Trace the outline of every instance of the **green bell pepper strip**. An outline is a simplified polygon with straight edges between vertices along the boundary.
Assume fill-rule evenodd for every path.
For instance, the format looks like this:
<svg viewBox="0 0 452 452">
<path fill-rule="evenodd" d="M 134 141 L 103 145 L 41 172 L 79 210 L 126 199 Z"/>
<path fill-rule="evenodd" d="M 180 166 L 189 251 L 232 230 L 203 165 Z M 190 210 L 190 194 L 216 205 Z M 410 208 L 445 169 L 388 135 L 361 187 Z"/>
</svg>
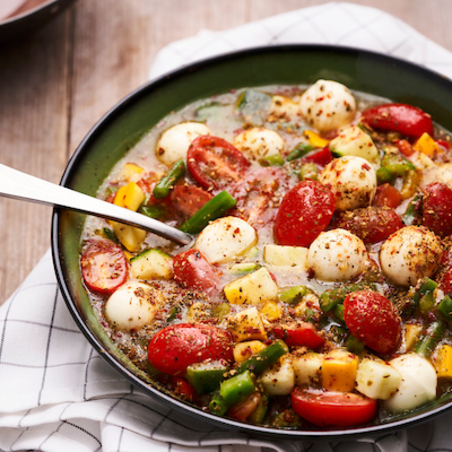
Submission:
<svg viewBox="0 0 452 452">
<path fill-rule="evenodd" d="M 451 325 L 452 321 L 452 300 L 449 295 L 446 295 L 444 299 L 440 302 L 438 306 L 438 310 L 445 318 Z"/>
<path fill-rule="evenodd" d="M 220 387 L 220 383 L 224 380 L 228 370 L 227 366 L 218 362 L 209 362 L 207 363 L 196 363 L 187 367 L 187 371 L 185 377 L 194 388 L 197 394 L 205 394 L 214 392 Z"/>
<path fill-rule="evenodd" d="M 228 406 L 224 400 L 220 395 L 219 393 L 214 393 L 211 400 L 209 404 L 209 411 L 220 416 L 224 416 L 226 413 L 229 407 Z"/>
<path fill-rule="evenodd" d="M 139 208 L 139 212 L 151 218 L 161 219 L 166 213 L 166 210 L 164 206 L 155 204 L 157 205 L 142 206 Z"/>
<path fill-rule="evenodd" d="M 343 323 L 345 322 L 344 319 L 344 313 L 345 309 L 343 305 L 344 304 L 337 304 L 334 309 L 334 315 L 336 318 L 338 320 Z"/>
<path fill-rule="evenodd" d="M 300 180 L 304 180 L 308 179 L 313 180 L 317 180 L 318 178 L 318 168 L 316 164 L 311 162 L 310 162 L 303 164 L 300 170 L 298 176 Z"/>
<path fill-rule="evenodd" d="M 381 167 L 386 168 L 389 172 L 395 176 L 404 176 L 411 170 L 415 170 L 416 168 L 411 162 L 399 154 L 385 154 L 381 161 Z"/>
<path fill-rule="evenodd" d="M 230 195 L 226 191 L 222 191 L 210 200 L 180 227 L 181 230 L 187 233 L 196 234 L 200 232 L 209 222 L 222 216 L 236 205 L 237 201 Z"/>
<path fill-rule="evenodd" d="M 412 225 L 419 215 L 419 208 L 422 198 L 420 195 L 416 195 L 411 201 L 408 206 L 402 218 L 404 224 L 408 226 Z"/>
<path fill-rule="evenodd" d="M 342 304 L 348 294 L 355 291 L 362 290 L 366 288 L 372 288 L 361 284 L 353 284 L 333 289 L 329 289 L 322 293 L 319 300 L 320 307 L 323 312 L 329 312 L 334 310 L 338 304 Z"/>
<path fill-rule="evenodd" d="M 413 299 L 416 303 L 419 303 L 420 299 L 425 295 L 429 293 L 433 293 L 433 291 L 437 288 L 438 284 L 430 278 L 426 277 L 427 278 L 424 278 L 419 288 L 415 293 Z"/>
<path fill-rule="evenodd" d="M 260 165 L 265 167 L 272 166 L 281 166 L 284 164 L 284 160 L 282 156 L 279 154 L 275 154 L 265 157 L 261 158 L 259 161 Z"/>
<path fill-rule="evenodd" d="M 376 172 L 377 179 L 378 183 L 387 183 L 391 182 L 394 178 L 394 176 L 388 168 L 384 167 L 380 167 Z"/>
<path fill-rule="evenodd" d="M 348 351 L 355 354 L 359 354 L 363 352 L 365 347 L 363 343 L 353 335 L 351 334 L 350 334 L 346 341 L 345 345 Z"/>
<path fill-rule="evenodd" d="M 162 199 L 168 196 L 169 193 L 177 179 L 181 177 L 185 172 L 185 163 L 183 159 L 181 159 L 173 164 L 173 165 L 169 170 L 167 174 L 165 174 L 155 186 L 153 190 L 153 196 L 158 199 Z"/>
<path fill-rule="evenodd" d="M 309 152 L 315 148 L 311 145 L 306 143 L 300 143 L 286 156 L 286 161 L 289 162 L 302 157 L 309 153 Z"/>
<path fill-rule="evenodd" d="M 416 345 L 415 350 L 416 353 L 427 358 L 430 356 L 437 344 L 444 334 L 445 328 L 444 321 L 438 320 L 433 322 L 428 329 L 427 334 L 421 339 L 420 339 Z"/>
<path fill-rule="evenodd" d="M 235 370 L 237 374 L 240 374 L 249 371 L 253 372 L 256 375 L 258 375 L 273 364 L 282 356 L 290 351 L 289 350 L 286 344 L 281 340 L 276 340 L 275 342 L 260 351 L 241 363 Z"/>
<path fill-rule="evenodd" d="M 306 287 L 299 285 L 291 287 L 282 289 L 279 293 L 279 300 L 288 304 L 293 305 L 299 302 L 303 298 L 306 293 Z"/>
<path fill-rule="evenodd" d="M 227 407 L 229 407 L 235 404 L 248 395 L 255 391 L 255 384 L 251 372 L 248 370 L 244 372 L 236 375 L 222 382 L 220 386 L 219 393 L 220 396 L 224 401 Z"/>
</svg>

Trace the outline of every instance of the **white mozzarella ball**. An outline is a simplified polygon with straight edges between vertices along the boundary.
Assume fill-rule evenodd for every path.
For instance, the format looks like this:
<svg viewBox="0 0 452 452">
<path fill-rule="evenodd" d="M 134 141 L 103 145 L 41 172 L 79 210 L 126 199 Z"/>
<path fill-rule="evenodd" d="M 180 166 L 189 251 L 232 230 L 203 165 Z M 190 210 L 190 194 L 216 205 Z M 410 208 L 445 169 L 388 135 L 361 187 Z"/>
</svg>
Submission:
<svg viewBox="0 0 452 452">
<path fill-rule="evenodd" d="M 223 263 L 228 262 L 243 254 L 257 243 L 257 234 L 254 228 L 245 221 L 235 217 L 230 216 L 218 219 L 212 222 L 202 230 L 195 244 L 195 248 L 202 252 L 211 263 Z"/>
<path fill-rule="evenodd" d="M 406 286 L 415 285 L 419 278 L 428 277 L 432 276 L 437 269 L 441 258 L 442 252 L 441 242 L 433 232 L 424 227 L 414 226 L 408 226 L 398 230 L 393 234 L 383 243 L 380 254 L 380 259 L 381 267 L 386 276 L 393 282 L 401 286 Z"/>
<path fill-rule="evenodd" d="M 411 354 L 403 355 L 390 361 L 389 364 L 401 374 L 401 381 L 397 391 L 394 396 L 384 402 L 384 406 L 393 413 L 397 413 L 413 409 L 435 399 L 436 393 L 437 379 L 435 369 L 429 361 L 419 355 L 413 353 Z"/>
<path fill-rule="evenodd" d="M 251 159 L 259 161 L 261 159 L 279 154 L 284 150 L 285 143 L 282 137 L 276 132 L 272 130 L 260 127 L 257 127 L 248 129 L 236 136 L 233 143 L 235 147 L 241 151 Z"/>
<path fill-rule="evenodd" d="M 137 330 L 152 322 L 158 306 L 162 301 L 162 294 L 154 288 L 148 285 L 138 282 L 130 281 L 118 288 L 108 299 L 105 308 L 105 314 L 107 318 L 115 328 L 126 330 L 136 329 Z"/>
<path fill-rule="evenodd" d="M 326 132 L 340 128 L 350 123 L 354 118 L 356 111 L 356 103 L 353 96 L 346 86 L 334 81 L 324 80 L 320 79 L 313 85 L 307 89 L 300 99 L 300 106 L 301 112 L 309 124 L 321 132 Z"/>
<path fill-rule="evenodd" d="M 367 254 L 364 243 L 355 235 L 343 229 L 335 229 L 320 234 L 310 246 L 307 259 L 307 266 L 314 271 L 316 278 L 325 281 L 346 281 L 356 276 L 365 269 Z"/>
<path fill-rule="evenodd" d="M 329 187 L 335 195 L 336 203 L 336 210 L 342 211 L 349 210 L 370 205 L 376 193 L 377 183 L 376 171 L 364 158 L 356 156 L 345 156 L 333 160 L 324 169 L 319 178 L 320 182 Z"/>
<path fill-rule="evenodd" d="M 202 135 L 210 135 L 210 130 L 205 124 L 197 122 L 184 122 L 173 126 L 163 132 L 156 146 L 156 154 L 159 160 L 166 165 L 170 166 L 180 159 L 185 159 L 187 154 L 188 148 L 195 138 Z"/>
</svg>

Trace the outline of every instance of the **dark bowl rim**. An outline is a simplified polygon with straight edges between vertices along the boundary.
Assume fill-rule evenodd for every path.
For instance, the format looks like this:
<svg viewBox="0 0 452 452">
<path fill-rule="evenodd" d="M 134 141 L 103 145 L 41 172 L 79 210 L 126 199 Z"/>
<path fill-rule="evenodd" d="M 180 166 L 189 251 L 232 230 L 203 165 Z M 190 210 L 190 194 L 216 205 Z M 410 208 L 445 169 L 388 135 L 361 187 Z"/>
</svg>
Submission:
<svg viewBox="0 0 452 452">
<path fill-rule="evenodd" d="M 65 282 L 59 247 L 60 216 L 63 209 L 54 208 L 52 216 L 51 235 L 51 243 L 53 263 L 58 283 L 67 307 L 78 326 L 96 351 L 117 371 L 147 394 L 168 406 L 196 418 L 226 429 L 239 431 L 254 437 L 293 440 L 343 440 L 347 438 L 386 433 L 429 421 L 452 408 L 452 400 L 440 406 L 414 416 L 383 424 L 356 427 L 349 429 L 323 430 L 285 430 L 247 424 L 210 414 L 176 399 L 149 385 L 123 366 L 111 355 L 107 352 L 95 335 L 88 327 L 77 307 Z M 205 67 L 247 56 L 284 51 L 304 51 L 362 55 L 368 58 L 404 66 L 412 71 L 418 71 L 431 78 L 437 83 L 452 89 L 452 81 L 444 75 L 410 61 L 376 52 L 347 46 L 308 44 L 284 44 L 280 45 L 260 46 L 222 54 L 195 62 L 163 74 L 147 82 L 131 92 L 118 102 L 98 120 L 81 142 L 69 160 L 60 182 L 64 186 L 68 183 L 77 164 L 92 140 L 106 127 L 136 100 L 149 91 L 191 72 L 201 70 Z"/>
</svg>

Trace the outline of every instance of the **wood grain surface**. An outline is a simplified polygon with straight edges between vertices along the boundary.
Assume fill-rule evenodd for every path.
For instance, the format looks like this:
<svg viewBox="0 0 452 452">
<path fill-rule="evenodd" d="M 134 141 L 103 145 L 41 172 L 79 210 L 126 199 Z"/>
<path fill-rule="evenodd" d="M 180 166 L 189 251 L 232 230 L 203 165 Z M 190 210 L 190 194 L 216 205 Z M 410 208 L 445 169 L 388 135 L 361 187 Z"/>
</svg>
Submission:
<svg viewBox="0 0 452 452">
<path fill-rule="evenodd" d="M 310 0 L 80 0 L 74 5 L 38 32 L 16 43 L 0 46 L 0 162 L 58 184 L 68 160 L 81 140 L 97 120 L 126 94 L 146 82 L 150 68 L 159 50 L 172 41 L 192 36 L 202 29 L 223 30 L 280 13 L 326 2 Z M 0 304 L 6 300 L 31 270 L 50 246 L 51 208 L 12 200 L 0 199 Z M 449 21 L 452 16 L 452 1 L 446 0 L 352 0 L 351 3 L 377 7 L 400 18 L 434 41 L 452 51 L 452 28 Z"/>
</svg>

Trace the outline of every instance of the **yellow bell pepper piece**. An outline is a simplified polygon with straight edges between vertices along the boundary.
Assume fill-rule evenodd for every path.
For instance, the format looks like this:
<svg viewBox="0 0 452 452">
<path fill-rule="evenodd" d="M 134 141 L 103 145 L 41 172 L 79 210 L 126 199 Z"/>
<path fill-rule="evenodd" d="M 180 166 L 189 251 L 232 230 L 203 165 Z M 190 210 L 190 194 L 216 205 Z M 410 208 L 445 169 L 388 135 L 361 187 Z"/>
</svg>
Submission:
<svg viewBox="0 0 452 452">
<path fill-rule="evenodd" d="M 441 151 L 440 147 L 435 141 L 428 133 L 424 132 L 421 136 L 416 142 L 413 146 L 413 149 L 430 157 L 435 155 L 436 153 Z"/>
<path fill-rule="evenodd" d="M 236 363 L 240 363 L 244 361 L 253 355 L 257 353 L 266 347 L 264 343 L 260 341 L 256 340 L 251 340 L 253 341 L 248 341 L 239 343 L 234 346 L 233 353 L 234 359 Z"/>
<path fill-rule="evenodd" d="M 316 132 L 308 130 L 303 131 L 304 135 L 307 139 L 308 139 L 309 143 L 316 148 L 322 148 L 328 145 L 329 141 L 319 136 Z"/>
<path fill-rule="evenodd" d="M 356 355 L 344 350 L 333 350 L 324 357 L 321 373 L 322 383 L 323 388 L 334 391 L 348 392 L 353 390 L 355 386 L 355 381 L 358 364 L 358 359 Z"/>
<path fill-rule="evenodd" d="M 273 321 L 279 319 L 282 315 L 282 309 L 280 304 L 274 301 L 269 301 L 260 309 L 260 313 L 270 321 Z"/>
<path fill-rule="evenodd" d="M 434 363 L 438 377 L 448 378 L 452 378 L 452 347 L 448 345 L 443 344 L 439 349 Z"/>
<path fill-rule="evenodd" d="M 111 226 L 112 226 L 115 233 L 119 240 L 129 252 L 136 252 L 141 251 L 141 243 L 145 240 L 146 236 L 146 231 L 139 228 L 117 222 L 113 221 L 110 221 Z"/>
<path fill-rule="evenodd" d="M 140 206 L 145 199 L 145 195 L 139 186 L 134 182 L 129 182 L 128 184 L 120 188 L 117 193 L 114 200 L 114 204 L 119 206 L 124 207 L 130 210 L 137 211 Z"/>
<path fill-rule="evenodd" d="M 128 181 L 134 176 L 138 174 L 144 173 L 144 169 L 134 163 L 126 163 L 121 171 L 120 176 L 120 178 Z"/>
</svg>

